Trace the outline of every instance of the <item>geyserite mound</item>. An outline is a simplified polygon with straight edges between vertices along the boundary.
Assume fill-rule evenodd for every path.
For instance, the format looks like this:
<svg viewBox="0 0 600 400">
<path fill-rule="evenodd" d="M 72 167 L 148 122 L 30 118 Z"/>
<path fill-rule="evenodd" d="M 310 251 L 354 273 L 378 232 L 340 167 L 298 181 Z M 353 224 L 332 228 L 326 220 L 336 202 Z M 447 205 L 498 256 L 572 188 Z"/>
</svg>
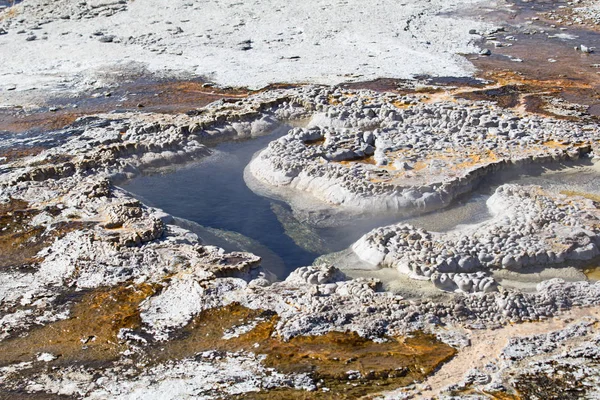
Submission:
<svg viewBox="0 0 600 400">
<path fill-rule="evenodd" d="M 480 224 L 445 233 L 428 232 L 409 225 L 401 224 L 378 228 L 365 235 L 351 247 L 359 258 L 368 264 L 380 267 L 391 267 L 418 279 L 429 279 L 438 287 L 445 290 L 459 290 L 465 292 L 494 291 L 496 284 L 490 273 L 493 269 L 525 270 L 529 267 L 563 266 L 568 263 L 590 261 L 599 255 L 600 212 L 594 201 L 578 196 L 554 195 L 544 192 L 541 187 L 533 186 L 503 185 L 487 200 L 488 207 L 494 216 L 489 220 Z"/>
<path fill-rule="evenodd" d="M 253 175 L 267 185 L 306 192 L 327 203 L 360 212 L 395 212 L 412 213 L 439 209 L 461 194 L 467 192 L 486 175 L 511 165 L 576 159 L 590 151 L 600 136 L 597 126 L 581 124 L 533 116 L 522 117 L 484 102 L 464 102 L 460 104 L 447 102 L 427 104 L 418 97 L 376 93 L 367 91 L 349 92 L 321 90 L 314 98 L 316 112 L 307 128 L 293 128 L 287 135 L 271 143 L 249 166 Z M 286 195 L 293 196 L 293 190 Z"/>
</svg>

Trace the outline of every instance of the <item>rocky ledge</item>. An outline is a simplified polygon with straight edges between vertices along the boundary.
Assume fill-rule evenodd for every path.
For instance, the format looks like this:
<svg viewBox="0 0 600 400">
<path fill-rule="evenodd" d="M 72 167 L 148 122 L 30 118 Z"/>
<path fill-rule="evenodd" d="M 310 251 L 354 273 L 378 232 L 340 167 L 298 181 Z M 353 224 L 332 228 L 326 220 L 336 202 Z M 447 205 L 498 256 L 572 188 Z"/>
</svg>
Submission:
<svg viewBox="0 0 600 400">
<path fill-rule="evenodd" d="M 588 263 L 599 255 L 600 212 L 595 201 L 580 196 L 554 195 L 544 192 L 541 187 L 531 186 L 503 185 L 486 201 L 493 218 L 484 222 L 445 233 L 430 232 L 403 224 L 378 228 L 365 235 L 351 247 L 361 260 L 375 267 L 391 267 L 416 279 L 430 279 L 435 286 L 444 290 L 468 292 L 484 292 L 496 290 L 497 284 L 491 275 L 492 270 L 504 269 L 515 271 L 526 271 L 534 267 L 538 269 Z"/>
<path fill-rule="evenodd" d="M 314 91 L 315 112 L 307 128 L 297 128 L 270 144 L 249 166 L 253 175 L 269 187 L 280 187 L 288 198 L 304 191 L 326 203 L 356 212 L 400 212 L 408 214 L 438 209 L 447 205 L 459 195 L 468 192 L 486 176 L 502 169 L 532 163 L 543 163 L 576 159 L 591 152 L 600 137 L 598 126 L 592 123 L 584 124 L 534 116 L 520 116 L 485 102 L 429 102 L 428 96 L 403 96 L 365 91 L 350 92 L 323 89 Z"/>
<path fill-rule="evenodd" d="M 174 224 L 174 219 L 162 211 L 147 207 L 114 184 L 149 168 L 193 159 L 211 153 L 210 143 L 266 133 L 282 121 L 313 115 L 313 128 L 294 129 L 257 159 L 268 164 L 274 149 L 287 141 L 280 153 L 287 158 L 288 149 L 327 148 L 318 165 L 352 172 L 371 165 L 355 161 L 348 167 L 326 140 L 335 141 L 342 122 L 356 131 L 364 152 L 369 142 L 380 169 L 394 163 L 392 133 L 381 126 L 409 121 L 409 111 L 423 116 L 435 108 L 448 117 L 463 106 L 435 106 L 415 101 L 403 109 L 391 104 L 370 107 L 363 103 L 364 114 L 339 118 L 326 113 L 346 106 L 334 104 L 342 98 L 332 89 L 311 87 L 267 92 L 234 103 L 216 102 L 195 116 L 169 116 L 142 114 L 113 114 L 84 118 L 67 128 L 44 137 L 12 138 L 11 146 L 42 149 L 4 162 L 0 179 L 0 217 L 4 225 L 0 235 L 0 383 L 5 393 L 100 398 L 174 398 L 190 395 L 208 398 L 253 395 L 270 391 L 293 396 L 338 394 L 355 397 L 410 384 L 427 376 L 470 342 L 460 329 L 488 329 L 511 323 L 542 320 L 577 306 L 600 306 L 600 285 L 588 282 L 545 281 L 532 294 L 503 288 L 487 293 L 471 293 L 475 287 L 485 292 L 493 284 L 465 284 L 443 268 L 517 268 L 547 256 L 548 263 L 593 257 L 597 253 L 595 204 L 585 199 L 553 197 L 535 188 L 502 187 L 489 204 L 504 211 L 485 225 L 466 239 L 413 230 L 401 244 L 402 228 L 383 228 L 389 235 L 381 250 L 377 233 L 369 243 L 369 262 L 399 264 L 403 257 L 415 256 L 407 268 L 431 277 L 445 274 L 463 291 L 442 300 L 409 300 L 382 290 L 379 280 L 366 278 L 351 279 L 333 265 L 306 266 L 295 271 L 284 282 L 274 282 L 260 258 L 248 253 L 226 253 Z M 576 157 L 593 149 L 595 130 L 576 124 L 529 117 L 512 120 L 513 128 L 493 115 L 486 129 L 499 154 L 527 154 L 530 159 Z M 441 133 L 466 161 L 473 153 L 454 127 L 459 123 L 446 121 Z M 397 97 L 358 91 L 348 104 L 350 108 L 368 93 L 373 103 Z M 425 145 L 414 136 L 412 155 L 436 146 L 436 139 Z M 456 245 L 455 254 L 439 253 L 433 243 L 448 247 Z M 524 129 L 521 137 L 505 137 L 499 131 Z M 469 179 L 455 179 L 456 190 L 468 190 Z M 420 186 L 419 193 L 436 193 L 442 186 Z M 463 112 L 473 107 L 497 111 L 490 104 L 468 104 Z M 416 170 L 413 180 L 427 179 L 426 168 Z M 474 126 L 485 126 L 483 113 Z M 319 144 L 323 130 L 332 134 Z M 291 164 L 311 172 L 311 165 Z M 339 174 L 340 181 L 350 182 L 349 175 Z M 561 143 L 547 144 L 561 134 Z M 356 346 L 366 351 L 357 357 Z M 471 243 L 479 252 L 467 251 Z M 390 144 L 379 144 L 388 136 Z"/>
</svg>

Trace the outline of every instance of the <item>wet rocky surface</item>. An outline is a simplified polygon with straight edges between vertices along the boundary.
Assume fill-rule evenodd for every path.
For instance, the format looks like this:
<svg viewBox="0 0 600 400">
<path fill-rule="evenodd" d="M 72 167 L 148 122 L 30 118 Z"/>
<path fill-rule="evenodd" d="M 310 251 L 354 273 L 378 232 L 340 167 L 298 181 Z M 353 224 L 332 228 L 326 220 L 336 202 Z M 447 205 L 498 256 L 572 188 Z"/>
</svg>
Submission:
<svg viewBox="0 0 600 400">
<path fill-rule="evenodd" d="M 598 225 L 597 209 L 593 200 L 582 198 L 568 198 L 564 195 L 554 198 L 543 192 L 541 187 L 531 186 L 503 185 L 486 201 L 493 218 L 474 226 L 463 228 L 456 233 L 436 234 L 407 225 L 397 225 L 377 229 L 366 235 L 353 245 L 352 249 L 359 258 L 376 267 L 391 267 L 418 279 L 430 278 L 435 286 L 449 291 L 483 292 L 496 290 L 496 283 L 489 272 L 494 269 L 513 271 L 537 269 L 542 270 L 550 266 L 555 266 L 592 263 L 599 254 L 596 241 Z M 580 212 L 581 220 L 575 220 L 577 212 L 573 212 L 575 208 Z"/>
<path fill-rule="evenodd" d="M 478 94 L 479 98 L 485 98 L 512 107 L 522 108 L 530 112 L 552 116 L 556 118 L 591 118 L 597 120 L 598 114 L 600 75 L 597 70 L 600 63 L 599 51 L 594 49 L 600 38 L 596 23 L 590 23 L 598 14 L 597 6 L 592 2 L 510 1 L 499 8 L 481 7 L 471 11 L 483 19 L 497 26 L 489 31 L 473 32 L 474 36 L 489 53 L 468 57 L 480 69 L 479 77 L 498 82 L 497 92 L 492 93 L 483 91 Z M 584 19 L 576 16 L 579 12 L 595 17 Z"/>
<path fill-rule="evenodd" d="M 470 36 L 486 51 L 466 57 L 481 69 L 479 78 L 423 77 L 407 80 L 385 79 L 334 86 L 277 85 L 256 91 L 218 87 L 203 80 L 149 80 L 131 73 L 86 94 L 53 98 L 47 103 L 2 109 L 0 146 L 0 398 L 341 398 L 534 399 L 597 398 L 600 292 L 597 276 L 598 236 L 597 146 L 600 139 L 596 63 L 597 7 L 591 2 L 572 3 L 531 1 L 472 10 L 482 21 Z M 326 254 L 311 264 L 278 271 L 279 255 L 261 242 L 260 228 L 214 227 L 181 220 L 176 205 L 168 211 L 153 207 L 117 186 L 159 176 L 169 179 L 169 171 L 217 156 L 221 143 L 254 140 L 260 136 L 266 145 L 242 174 L 248 187 L 265 200 L 278 236 L 315 255 Z M 74 19 L 113 18 L 128 12 L 132 2 L 94 2 L 70 11 Z M 563 169 L 577 178 L 503 182 L 503 173 L 523 171 L 527 165 L 544 170 Z M 332 255 L 329 235 L 338 235 L 338 226 L 355 227 L 356 243 Z M 477 190 L 494 179 L 493 192 L 483 195 Z M 269 136 L 278 129 L 286 131 L 280 139 Z M 471 192 L 484 199 L 472 206 Z M 39 15 L 44 9 L 34 7 L 28 15 Z"/>
<path fill-rule="evenodd" d="M 468 274 L 440 271 L 464 293 L 448 294 L 455 288 L 435 283 L 447 292 L 440 299 L 404 300 L 401 295 L 383 291 L 380 280 L 368 277 L 350 278 L 333 265 L 300 267 L 282 281 L 276 283 L 267 263 L 249 253 L 227 253 L 175 224 L 175 219 L 161 210 L 148 207 L 114 185 L 137 175 L 211 154 L 215 143 L 267 134 L 284 121 L 310 117 L 313 125 L 324 120 L 324 127 L 291 128 L 287 136 L 339 130 L 321 111 L 340 106 L 330 104 L 330 88 L 308 88 L 271 90 L 234 102 L 214 102 L 197 115 L 140 114 L 108 114 L 82 119 L 64 130 L 51 148 L 6 160 L 2 177 L 3 220 L 8 222 L 3 236 L 21 258 L 9 258 L 2 272 L 2 380 L 5 394 L 43 393 L 92 398 L 140 396 L 201 390 L 208 398 L 258 392 L 268 397 L 354 396 L 402 387 L 423 379 L 467 343 L 464 334 L 449 334 L 447 329 L 486 329 L 524 321 L 538 321 L 579 306 L 596 307 L 600 301 L 597 284 L 585 281 L 572 282 L 556 279 L 540 283 L 534 293 L 501 287 L 487 275 L 491 268 L 513 268 L 539 264 L 527 253 L 520 254 L 520 241 L 526 252 L 536 240 L 544 251 L 562 247 L 549 262 L 594 259 L 596 202 L 577 193 L 550 195 L 533 186 L 502 186 L 489 201 L 498 205 L 492 220 L 481 225 L 482 235 L 470 234 L 470 240 L 493 243 L 502 251 L 489 259 L 471 254 L 478 246 L 464 242 L 464 255 L 449 233 L 440 235 L 448 250 L 410 239 L 406 244 L 417 250 L 413 270 L 423 269 L 432 259 L 419 250 L 426 248 L 456 251 L 456 264 L 462 267 L 471 259 Z M 555 122 L 541 119 L 514 119 L 515 124 L 549 124 L 567 135 L 581 134 L 580 140 L 548 144 L 552 137 L 534 149 L 548 161 L 592 155 L 597 132 L 585 122 Z M 478 158 L 474 166 L 470 147 L 456 148 L 457 157 L 469 159 L 457 173 L 487 164 Z M 413 97 L 412 103 L 393 108 L 429 115 L 430 104 Z M 346 92 L 348 98 L 370 97 L 374 103 L 389 96 L 368 91 Z M 351 163 L 378 168 L 361 160 L 331 160 L 327 163 L 352 171 Z M 504 145 L 509 155 L 519 154 L 519 139 L 504 139 Z M 491 284 L 464 284 L 479 269 Z M 18 251 L 19 240 L 36 239 L 30 253 Z M 510 229 L 520 233 L 513 247 L 493 240 L 513 237 Z M 363 121 L 357 131 L 380 121 L 366 116 L 349 121 Z M 320 137 L 310 137 L 303 146 L 318 149 Z M 416 179 L 426 179 L 427 166 Z M 527 393 L 523 382 L 514 387 Z M 473 287 L 487 293 L 473 295 Z"/>
<path fill-rule="evenodd" d="M 373 92 L 346 92 L 339 90 L 313 93 L 318 112 L 314 114 L 307 128 L 297 128 L 271 144 L 249 166 L 254 177 L 268 185 L 307 193 L 327 203 L 361 211 L 410 213 L 434 210 L 448 205 L 453 199 L 471 189 L 484 175 L 513 166 L 576 159 L 589 153 L 596 144 L 598 131 L 595 123 L 572 122 L 532 116 L 520 116 L 486 103 L 468 102 L 457 104 L 450 102 L 430 102 L 430 97 L 377 95 Z"/>
</svg>

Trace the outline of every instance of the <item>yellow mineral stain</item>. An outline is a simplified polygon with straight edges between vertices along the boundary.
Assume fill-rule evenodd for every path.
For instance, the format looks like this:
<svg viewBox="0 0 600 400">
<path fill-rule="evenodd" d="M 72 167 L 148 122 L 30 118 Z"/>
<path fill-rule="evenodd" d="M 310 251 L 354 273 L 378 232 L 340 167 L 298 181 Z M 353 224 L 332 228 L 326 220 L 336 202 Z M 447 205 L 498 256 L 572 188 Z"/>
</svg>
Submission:
<svg viewBox="0 0 600 400">
<path fill-rule="evenodd" d="M 394 101 L 393 100 L 392 105 L 399 109 L 406 109 L 411 107 L 413 105 L 409 104 L 407 104 L 404 102 L 398 101 Z"/>
<path fill-rule="evenodd" d="M 9 7 L 4 11 L 0 13 L 0 21 L 12 19 L 19 15 L 19 10 L 15 7 Z"/>
<path fill-rule="evenodd" d="M 463 396 L 474 395 L 492 400 L 524 400 L 520 395 L 503 392 L 490 392 L 471 389 L 468 389 L 463 391 L 457 392 L 451 392 L 455 396 Z"/>
<path fill-rule="evenodd" d="M 35 360 L 39 353 L 45 352 L 50 353 L 58 357 L 56 362 L 61 364 L 76 362 L 103 362 L 117 359 L 120 352 L 127 348 L 125 344 L 120 343 L 116 336 L 121 328 L 138 329 L 141 323 L 138 307 L 141 302 L 155 292 L 156 286 L 147 284 L 98 289 L 86 295 L 72 308 L 70 318 L 33 329 L 23 336 L 10 338 L 0 342 L 0 366 Z"/>
<path fill-rule="evenodd" d="M 161 344 L 159 349 L 149 349 L 148 359 L 159 362 L 186 358 L 207 350 L 236 351 L 246 351 L 265 355 L 265 365 L 283 373 L 307 373 L 323 383 L 331 392 L 308 392 L 291 389 L 283 389 L 249 394 L 239 398 L 293 399 L 312 398 L 352 398 L 407 385 L 430 374 L 442 363 L 450 359 L 455 353 L 454 349 L 436 340 L 433 336 L 419 333 L 411 337 L 387 337 L 385 341 L 375 342 L 361 337 L 353 332 L 332 332 L 319 336 L 298 336 L 286 341 L 277 335 L 275 328 L 279 318 L 274 312 L 250 309 L 234 303 L 224 307 L 206 310 L 199 315 L 172 340 Z M 224 338 L 224 334 L 242 326 L 250 326 L 251 330 L 236 337 Z M 347 371 L 359 371 L 361 378 L 352 379 Z"/>
<path fill-rule="evenodd" d="M 600 281 L 600 267 L 592 267 L 594 268 L 589 268 L 584 270 L 584 272 L 587 278 L 591 281 L 595 282 Z"/>
<path fill-rule="evenodd" d="M 497 400 L 523 400 L 523 398 L 517 394 L 513 394 L 496 392 L 494 393 L 485 392 L 483 393 L 490 397 L 490 399 Z"/>
<path fill-rule="evenodd" d="M 498 161 L 498 157 L 495 152 L 491 151 L 487 151 L 481 154 L 471 154 L 467 156 L 467 160 L 461 163 L 455 164 L 452 165 L 452 168 L 457 170 L 464 169 L 469 169 L 475 167 L 481 166 L 496 162 Z"/>
<path fill-rule="evenodd" d="M 27 202 L 20 200 L 13 199 L 7 203 L 0 205 L 0 268 L 9 267 L 18 267 L 24 265 L 33 263 L 37 260 L 36 255 L 44 246 L 44 240 L 41 238 L 46 228 L 30 226 L 29 222 L 39 211 L 30 208 Z"/>
<path fill-rule="evenodd" d="M 413 169 L 413 171 L 417 172 L 427 168 L 428 166 L 428 164 L 426 162 L 422 161 L 418 161 L 414 164 Z"/>
<path fill-rule="evenodd" d="M 570 147 L 570 145 L 569 144 L 565 144 L 554 140 L 548 140 L 550 141 L 543 142 L 542 145 L 547 147 L 559 149 L 565 149 Z"/>
<path fill-rule="evenodd" d="M 266 366 L 282 373 L 307 373 L 330 391 L 307 392 L 293 389 L 279 389 L 249 394 L 240 398 L 290 399 L 315 398 L 355 398 L 408 385 L 429 375 L 441 364 L 453 357 L 457 350 L 438 341 L 431 335 L 417 333 L 410 337 L 387 337 L 378 342 L 363 338 L 353 332 L 332 332 L 319 336 L 298 336 L 286 341 L 277 335 L 276 326 L 280 318 L 274 312 L 250 309 L 235 303 L 227 306 L 203 311 L 186 326 L 175 332 L 170 340 L 142 347 L 133 356 L 138 364 L 148 367 L 161 363 L 185 359 L 207 350 L 234 352 L 241 351 L 264 355 Z M 9 338 L 0 343 L 0 366 L 35 360 L 40 353 L 45 352 L 58 356 L 48 365 L 61 366 L 76 364 L 100 366 L 119 359 L 121 353 L 127 349 L 127 344 L 119 341 L 117 335 L 121 328 L 141 330 L 140 302 L 157 292 L 158 285 L 142 284 L 97 289 L 84 295 L 73 307 L 70 318 L 33 329 L 21 336 Z M 360 375 L 350 373 L 356 370 Z"/>
<path fill-rule="evenodd" d="M 571 197 L 575 196 L 579 196 L 596 202 L 600 202 L 600 195 L 592 193 L 578 191 L 566 190 L 561 190 L 560 193 L 561 194 Z"/>
<path fill-rule="evenodd" d="M 357 163 L 364 164 L 372 165 L 376 165 L 376 162 L 373 156 L 369 156 L 369 157 L 362 158 L 353 160 L 341 161 L 338 163 L 347 167 L 351 167 L 353 165 Z"/>
<path fill-rule="evenodd" d="M 41 261 L 37 255 L 39 251 L 48 246 L 57 238 L 63 237 L 66 233 L 93 225 L 93 222 L 87 222 L 67 220 L 58 222 L 48 227 L 30 225 L 31 219 L 42 211 L 31 207 L 25 200 L 11 199 L 8 203 L 0 204 L 0 268 L 18 268 L 31 265 Z"/>
<path fill-rule="evenodd" d="M 331 105 L 338 105 L 342 103 L 338 100 L 339 99 L 334 97 L 330 95 L 328 97 L 328 104 Z"/>
</svg>

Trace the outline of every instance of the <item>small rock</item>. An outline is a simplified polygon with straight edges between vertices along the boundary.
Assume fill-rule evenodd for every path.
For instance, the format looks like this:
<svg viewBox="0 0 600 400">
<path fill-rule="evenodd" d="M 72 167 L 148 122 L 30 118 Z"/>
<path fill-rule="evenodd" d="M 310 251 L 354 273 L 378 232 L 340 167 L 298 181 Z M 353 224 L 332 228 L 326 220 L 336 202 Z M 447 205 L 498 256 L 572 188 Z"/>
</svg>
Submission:
<svg viewBox="0 0 600 400">
<path fill-rule="evenodd" d="M 240 46 L 240 50 L 245 51 L 252 49 L 252 40 L 246 40 L 237 44 Z"/>
<path fill-rule="evenodd" d="M 58 357 L 52 354 L 48 353 L 40 353 L 37 358 L 38 361 L 49 362 L 50 362 L 58 358 Z"/>
<path fill-rule="evenodd" d="M 104 36 L 100 36 L 98 40 L 103 43 L 110 43 L 114 41 L 115 37 L 114 35 L 102 35 Z"/>
<path fill-rule="evenodd" d="M 580 45 L 579 47 L 576 47 L 576 50 L 578 50 L 582 52 L 583 53 L 589 54 L 594 52 L 594 48 L 589 47 L 584 45 Z"/>
</svg>

